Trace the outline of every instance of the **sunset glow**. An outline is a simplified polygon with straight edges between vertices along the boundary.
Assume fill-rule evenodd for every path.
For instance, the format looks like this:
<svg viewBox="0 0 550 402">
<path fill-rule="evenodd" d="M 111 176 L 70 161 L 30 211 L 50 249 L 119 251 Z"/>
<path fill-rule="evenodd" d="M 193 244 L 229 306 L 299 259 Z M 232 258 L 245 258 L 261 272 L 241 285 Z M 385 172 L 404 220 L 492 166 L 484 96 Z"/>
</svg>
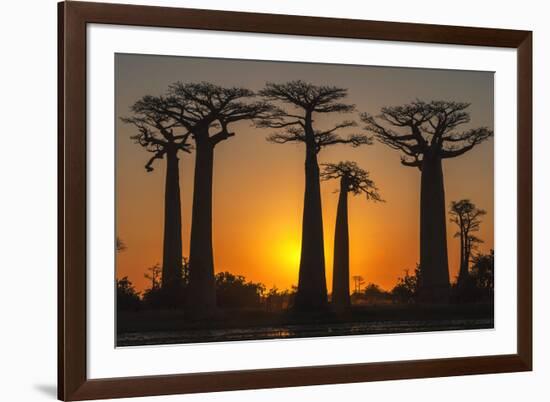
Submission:
<svg viewBox="0 0 550 402">
<path fill-rule="evenodd" d="M 304 151 L 301 144 L 270 144 L 265 138 L 274 130 L 255 127 L 245 122 L 231 126 L 236 135 L 217 146 L 214 163 L 213 204 L 213 236 L 215 269 L 245 276 L 249 280 L 284 289 L 297 284 L 300 260 L 302 213 L 304 194 Z M 493 126 L 493 73 L 400 69 L 374 67 L 221 60 L 128 55 L 118 55 L 116 66 L 116 113 L 118 117 L 127 116 L 132 103 L 145 94 L 159 95 L 173 82 L 180 80 L 188 82 L 210 81 L 225 86 L 239 85 L 254 90 L 260 90 L 268 77 L 277 82 L 300 77 L 311 82 L 325 82 L 350 89 L 348 102 L 354 103 L 360 112 L 367 111 L 376 115 L 384 105 L 397 105 L 416 99 L 454 99 L 471 103 L 471 122 L 463 127 Z M 367 283 L 375 283 L 389 291 L 406 270 L 413 271 L 419 259 L 419 224 L 420 174 L 419 169 L 401 166 L 399 153 L 380 143 L 356 148 L 338 145 L 319 153 L 319 164 L 349 159 L 369 171 L 385 203 L 368 202 L 364 195 L 349 197 L 350 275 L 362 275 Z M 163 204 L 165 172 L 165 160 L 157 160 L 151 173 L 143 168 L 150 156 L 130 139 L 136 128 L 116 120 L 117 171 L 116 232 L 128 248 L 117 254 L 117 278 L 127 276 L 140 292 L 151 285 L 144 276 L 148 267 L 162 262 Z M 444 161 L 446 203 L 468 197 L 487 212 L 477 236 L 483 240 L 478 250 L 486 252 L 494 247 L 493 220 L 493 138 L 469 153 Z M 331 291 L 332 265 L 338 182 L 333 180 L 321 183 L 327 288 Z M 179 154 L 182 224 L 183 254 L 188 257 L 195 153 Z M 454 225 L 447 220 L 447 241 L 451 281 L 458 274 L 459 246 Z M 330 116 L 335 121 L 355 119 L 359 127 L 346 129 L 346 134 L 362 131 L 357 113 Z"/>
</svg>

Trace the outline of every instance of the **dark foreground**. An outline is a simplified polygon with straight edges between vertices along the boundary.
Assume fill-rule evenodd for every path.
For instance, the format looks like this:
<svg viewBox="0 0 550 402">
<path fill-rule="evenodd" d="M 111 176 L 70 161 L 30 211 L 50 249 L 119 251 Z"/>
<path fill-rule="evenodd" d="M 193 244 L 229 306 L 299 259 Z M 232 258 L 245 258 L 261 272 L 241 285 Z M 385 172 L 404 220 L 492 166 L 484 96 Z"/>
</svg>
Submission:
<svg viewBox="0 0 550 402">
<path fill-rule="evenodd" d="M 465 305 L 386 305 L 354 307 L 352 311 L 346 314 L 324 313 L 301 313 L 253 311 L 223 311 L 208 319 L 199 320 L 188 317 L 181 311 L 155 311 L 119 312 L 117 318 L 117 346 L 129 346 L 251 340 L 334 336 L 349 335 L 382 334 L 457 330 L 492 329 L 494 325 L 492 304 L 469 304 Z"/>
</svg>

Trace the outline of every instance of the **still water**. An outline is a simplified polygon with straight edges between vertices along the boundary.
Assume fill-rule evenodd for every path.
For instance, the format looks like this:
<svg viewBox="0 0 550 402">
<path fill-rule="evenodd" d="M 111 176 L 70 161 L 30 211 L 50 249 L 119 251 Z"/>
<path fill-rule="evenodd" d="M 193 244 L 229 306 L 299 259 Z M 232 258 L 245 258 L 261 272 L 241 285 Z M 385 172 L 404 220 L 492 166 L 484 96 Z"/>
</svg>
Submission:
<svg viewBox="0 0 550 402">
<path fill-rule="evenodd" d="M 128 346 L 166 344 L 197 343 L 202 342 L 235 341 L 266 339 L 278 339 L 304 337 L 315 337 L 349 335 L 402 333 L 438 331 L 478 329 L 492 329 L 494 325 L 493 319 L 457 319 L 455 320 L 421 321 L 389 321 L 324 324 L 292 325 L 254 327 L 230 329 L 212 329 L 204 330 L 190 329 L 179 331 L 162 331 L 122 333 L 117 336 L 117 346 Z"/>
</svg>

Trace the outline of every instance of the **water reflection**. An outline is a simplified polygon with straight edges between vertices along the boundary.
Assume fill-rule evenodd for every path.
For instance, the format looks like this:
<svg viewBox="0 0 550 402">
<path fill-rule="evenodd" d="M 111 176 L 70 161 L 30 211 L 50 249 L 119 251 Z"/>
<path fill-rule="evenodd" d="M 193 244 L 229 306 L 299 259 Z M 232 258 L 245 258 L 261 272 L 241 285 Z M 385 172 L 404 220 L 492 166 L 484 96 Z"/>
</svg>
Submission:
<svg viewBox="0 0 550 402">
<path fill-rule="evenodd" d="M 315 337 L 370 334 L 383 334 L 456 330 L 479 329 L 489 329 L 494 327 L 493 319 L 473 319 L 469 320 L 457 319 L 456 320 L 434 321 L 386 321 L 322 324 L 292 325 L 230 329 L 221 329 L 170 331 L 139 332 L 119 334 L 117 338 L 117 346 L 124 346 L 192 343 L 205 342 L 234 341 L 270 339 L 279 339 L 305 337 Z"/>
</svg>

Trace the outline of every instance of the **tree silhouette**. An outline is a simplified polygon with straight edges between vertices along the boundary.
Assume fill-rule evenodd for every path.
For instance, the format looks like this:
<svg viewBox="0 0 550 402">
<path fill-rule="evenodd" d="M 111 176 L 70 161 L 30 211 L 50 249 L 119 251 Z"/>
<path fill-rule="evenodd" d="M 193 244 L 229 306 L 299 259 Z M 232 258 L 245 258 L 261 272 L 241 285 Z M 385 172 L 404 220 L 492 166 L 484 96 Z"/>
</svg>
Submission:
<svg viewBox="0 0 550 402">
<path fill-rule="evenodd" d="M 486 210 L 478 209 L 469 199 L 463 199 L 451 203 L 450 213 L 451 217 L 450 221 L 458 226 L 459 230 L 455 233 L 455 237 L 459 237 L 460 241 L 460 266 L 457 284 L 459 288 L 465 284 L 469 276 L 469 264 L 473 250 L 477 244 L 483 241 L 471 234 L 478 231 L 481 223 L 481 218 L 486 214 Z"/>
<path fill-rule="evenodd" d="M 126 123 L 133 124 L 139 132 L 131 137 L 134 141 L 148 152 L 153 154 L 144 167 L 148 172 L 152 172 L 154 160 L 166 158 L 165 198 L 164 211 L 164 228 L 162 274 L 162 289 L 170 288 L 177 289 L 181 281 L 182 246 L 181 227 L 181 205 L 179 179 L 179 163 L 178 154 L 181 150 L 188 153 L 192 150 L 188 141 L 190 133 L 175 120 L 163 112 L 166 107 L 166 98 L 148 95 L 135 102 L 131 108 L 134 116 L 121 119 Z"/>
<path fill-rule="evenodd" d="M 151 282 L 151 288 L 152 290 L 156 290 L 160 287 L 162 271 L 161 268 L 158 263 L 153 266 L 152 266 L 147 269 L 149 273 L 145 273 L 144 276 L 145 278 L 150 280 Z"/>
<path fill-rule="evenodd" d="M 373 283 L 370 283 L 365 286 L 365 290 L 363 291 L 364 301 L 367 303 L 371 304 L 386 303 L 391 300 L 392 296 L 391 293 L 384 290 L 378 285 Z"/>
<path fill-rule="evenodd" d="M 136 291 L 131 281 L 130 281 L 127 276 L 116 280 L 117 297 L 116 298 L 116 307 L 118 311 L 138 311 L 141 307 L 141 300 L 139 292 Z"/>
<path fill-rule="evenodd" d="M 215 278 L 216 282 L 216 294 L 218 307 L 227 309 L 244 308 L 252 308 L 261 306 L 262 298 L 265 292 L 265 284 L 247 281 L 245 277 L 240 275 L 235 275 L 229 272 L 221 272 L 216 274 Z"/>
<path fill-rule="evenodd" d="M 251 90 L 236 87 L 226 88 L 205 82 L 197 83 L 186 83 L 176 82 L 169 87 L 168 95 L 160 110 L 162 116 L 167 116 L 185 129 L 194 140 L 196 153 L 195 166 L 191 232 L 189 264 L 188 305 L 196 311 L 208 312 L 216 308 L 216 301 L 212 239 L 212 196 L 214 147 L 236 134 L 229 130 L 229 125 L 238 121 L 260 118 L 272 108 L 265 102 L 249 102 L 255 95 Z"/>
<path fill-rule="evenodd" d="M 494 295 L 494 251 L 492 248 L 488 254 L 478 254 L 472 258 L 473 265 L 471 274 L 477 287 L 481 293 L 481 299 L 488 299 L 492 300 Z"/>
<path fill-rule="evenodd" d="M 346 161 L 335 164 L 323 164 L 324 168 L 321 174 L 321 180 L 340 179 L 340 186 L 335 229 L 333 267 L 333 278 L 332 301 L 333 306 L 338 310 L 343 310 L 348 309 L 351 305 L 349 287 L 349 240 L 348 217 L 348 192 L 354 195 L 365 194 L 367 200 L 382 201 L 382 200 L 373 181 L 369 177 L 369 173 L 358 166 L 355 162 Z"/>
<path fill-rule="evenodd" d="M 413 274 L 409 274 L 409 270 L 405 270 L 405 274 L 403 277 L 399 277 L 397 283 L 391 291 L 392 299 L 397 303 L 413 303 L 418 301 L 419 297 L 420 284 L 422 281 L 422 274 L 418 263 Z"/>
<path fill-rule="evenodd" d="M 467 110 L 469 103 L 446 101 L 436 101 L 426 102 L 418 100 L 411 103 L 400 106 L 384 107 L 376 118 L 366 112 L 361 115 L 361 119 L 366 125 L 365 129 L 373 133 L 380 142 L 403 153 L 401 162 L 404 166 L 417 167 L 421 172 L 420 231 L 420 268 L 422 272 L 422 282 L 420 286 L 420 299 L 430 302 L 446 302 L 449 298 L 450 287 L 446 238 L 446 214 L 442 160 L 457 157 L 467 152 L 494 134 L 486 126 L 459 132 L 456 128 L 471 121 Z"/>
<path fill-rule="evenodd" d="M 269 141 L 277 144 L 296 143 L 304 143 L 306 148 L 305 169 L 305 189 L 302 228 L 301 254 L 298 287 L 294 307 L 299 310 L 313 310 L 326 308 L 327 294 L 325 274 L 324 248 L 320 184 L 320 174 L 317 156 L 323 148 L 337 144 L 349 144 L 356 146 L 371 143 L 371 139 L 364 135 L 351 135 L 345 138 L 337 134 L 338 130 L 356 126 L 354 121 L 344 121 L 329 128 L 321 129 L 314 127 L 314 114 L 347 113 L 354 111 L 354 105 L 343 103 L 339 101 L 347 96 L 347 89 L 329 86 L 317 86 L 301 81 L 292 81 L 285 83 L 267 83 L 260 94 L 273 103 L 291 106 L 287 109 L 278 106 L 274 108 L 269 119 L 262 120 L 260 126 L 283 130 L 267 137 Z"/>
<path fill-rule="evenodd" d="M 363 277 L 359 275 L 355 275 L 351 277 L 354 282 L 354 293 L 358 293 L 357 294 L 361 292 L 361 287 L 365 282 Z"/>
<path fill-rule="evenodd" d="M 161 288 L 162 278 L 162 271 L 161 267 L 158 263 L 153 266 L 149 267 L 144 275 L 145 278 L 150 280 L 151 284 L 150 288 L 146 289 L 143 294 L 143 298 L 144 304 L 151 308 L 155 309 L 178 308 L 184 305 L 187 292 L 188 276 L 188 270 L 189 266 L 187 257 L 183 257 L 182 262 L 182 270 L 180 274 L 180 285 L 177 287 L 166 289 Z"/>
</svg>

